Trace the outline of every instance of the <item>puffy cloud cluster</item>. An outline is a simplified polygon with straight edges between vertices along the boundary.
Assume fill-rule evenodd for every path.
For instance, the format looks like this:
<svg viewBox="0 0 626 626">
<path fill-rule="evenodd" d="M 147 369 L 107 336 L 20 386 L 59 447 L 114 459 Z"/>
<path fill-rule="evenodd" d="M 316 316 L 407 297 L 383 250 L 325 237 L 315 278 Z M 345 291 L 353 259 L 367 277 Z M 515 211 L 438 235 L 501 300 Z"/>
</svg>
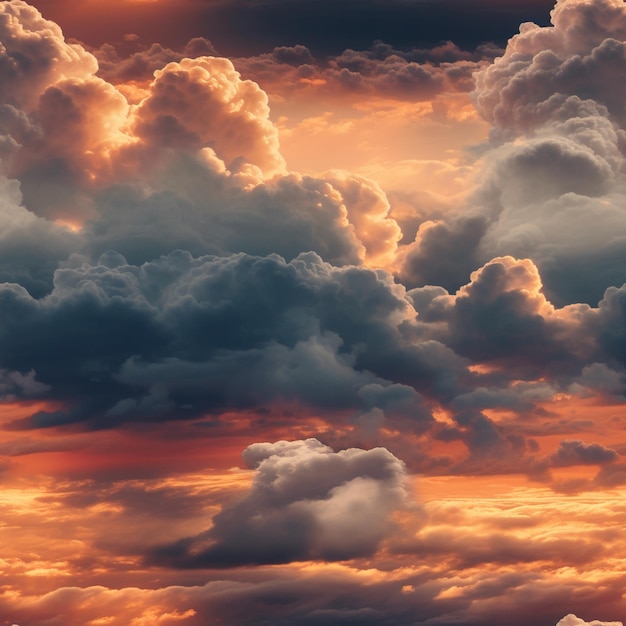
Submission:
<svg viewBox="0 0 626 626">
<path fill-rule="evenodd" d="M 60 26 L 43 18 L 37 10 L 22 0 L 13 0 L 3 4 L 0 22 L 0 72 L 3 78 L 0 90 L 0 102 L 29 112 L 36 104 L 38 98 L 48 86 L 66 78 L 73 77 L 79 79 L 89 78 L 97 69 L 96 59 L 77 44 L 65 43 Z"/>
<path fill-rule="evenodd" d="M 494 46 L 483 45 L 472 52 L 462 50 L 452 42 L 446 42 L 432 49 L 419 49 L 399 50 L 388 44 L 378 41 L 367 51 L 349 49 L 324 61 L 316 59 L 308 48 L 300 44 L 292 46 L 278 46 L 270 53 L 263 53 L 253 57 L 242 57 L 233 59 L 237 69 L 245 75 L 253 78 L 273 93 L 286 93 L 301 90 L 311 94 L 319 91 L 323 94 L 369 94 L 401 99 L 424 100 L 444 92 L 455 91 L 468 92 L 473 88 L 472 73 L 488 64 L 501 50 Z M 100 63 L 99 75 L 113 83 L 150 80 L 153 72 L 158 71 L 169 62 L 178 62 L 185 58 L 217 54 L 211 42 L 202 38 L 191 39 L 181 50 L 166 49 L 157 44 L 137 50 L 124 50 L 132 45 L 131 41 L 114 47 L 108 44 L 92 51 Z"/>
<path fill-rule="evenodd" d="M 400 626 L 418 618 L 424 621 L 435 617 L 468 626 L 507 621 L 513 626 L 523 626 L 545 620 L 555 625 L 564 605 L 574 607 L 578 614 L 588 614 L 585 603 L 603 607 L 603 613 L 615 614 L 621 609 L 614 590 L 608 593 L 603 584 L 588 581 L 577 589 L 573 574 L 562 574 L 559 583 L 551 584 L 548 578 L 527 571 L 515 572 L 499 578 L 491 571 L 479 573 L 475 571 L 466 578 L 448 575 L 435 563 L 429 580 L 411 567 L 402 568 L 386 579 L 383 571 L 374 569 L 361 571 L 335 564 L 309 566 L 289 566 L 262 567 L 216 572 L 202 572 L 199 585 L 197 572 L 186 586 L 175 583 L 183 575 L 178 571 L 174 579 L 162 570 L 159 575 L 164 584 L 159 589 L 130 583 L 125 585 L 113 580 L 105 585 L 65 586 L 45 594 L 4 592 L 0 598 L 0 609 L 16 623 L 42 626 L 62 615 L 67 626 L 82 626 L 90 621 L 107 620 L 116 625 L 125 623 L 200 626 L 218 618 L 226 625 L 269 623 L 287 626 L 294 623 L 327 626 L 355 624 Z M 565 617 L 567 626 L 619 626 L 622 622 L 594 620 L 587 622 L 571 614 Z"/>
<path fill-rule="evenodd" d="M 623 3 L 618 0 L 606 0 L 590 3 L 580 0 L 559 0 L 551 14 L 552 27 L 540 27 L 531 23 L 522 24 L 518 35 L 512 38 L 508 44 L 504 55 L 478 75 L 476 94 L 478 108 L 499 128 L 519 130 L 523 132 L 541 125 L 553 116 L 560 105 L 559 96 L 573 96 L 581 100 L 591 100 L 606 107 L 612 118 L 621 126 L 623 121 L 622 92 L 623 86 L 616 78 L 623 70 L 624 58 L 623 49 L 626 30 L 626 18 Z"/>
<path fill-rule="evenodd" d="M 616 461 L 619 457 L 616 451 L 605 447 L 599 444 L 586 444 L 581 441 L 570 440 L 562 441 L 557 451 L 551 456 L 551 460 L 554 467 L 563 467 L 571 465 L 584 464 L 595 464 L 602 465 Z"/>
<path fill-rule="evenodd" d="M 560 0 L 552 13 L 552 27 L 541 27 L 527 22 L 509 42 L 502 56 L 475 73 L 474 99 L 478 111 L 492 126 L 490 143 L 482 157 L 482 182 L 465 212 L 441 223 L 423 224 L 414 243 L 405 250 L 400 276 L 414 286 L 430 281 L 457 289 L 469 271 L 497 255 L 530 257 L 540 268 L 549 294 L 559 303 L 580 302 L 597 303 L 607 287 L 625 282 L 623 249 L 626 218 L 624 211 L 624 154 L 626 121 L 623 114 L 622 82 L 617 78 L 624 71 L 624 33 L 626 9 L 621 1 L 603 0 L 591 3 L 575 0 Z M 455 248 L 461 250 L 457 272 L 452 272 L 438 259 Z"/>
<path fill-rule="evenodd" d="M 42 383 L 52 385 L 51 397 L 68 403 L 67 411 L 33 415 L 28 424 L 35 427 L 87 419 L 101 426 L 136 417 L 155 418 L 192 417 L 217 410 L 261 406 L 284 401 L 326 408 L 364 410 L 392 408 L 402 385 L 392 386 L 389 380 L 398 380 L 396 360 L 402 359 L 404 384 L 443 385 L 449 374 L 447 364 L 463 372 L 463 363 L 438 343 L 428 347 L 407 346 L 402 338 L 402 325 L 415 316 L 410 303 L 388 275 L 354 267 L 336 268 L 309 252 L 288 263 L 276 255 L 264 258 L 242 255 L 194 258 L 187 252 L 176 252 L 140 266 L 128 265 L 119 252 L 103 254 L 98 264 L 69 267 L 56 271 L 54 291 L 44 299 L 36 299 L 16 284 L 2 284 L 2 366 L 19 371 L 35 370 Z M 418 393 L 408 386 L 401 403 L 411 407 L 416 429 L 428 424 L 430 415 Z M 429 360 L 438 353 L 444 362 L 434 366 Z"/>
<path fill-rule="evenodd" d="M 243 452 L 244 462 L 256 471 L 251 491 L 243 500 L 226 506 L 213 519 L 213 525 L 206 533 L 152 550 L 150 558 L 153 562 L 181 567 L 226 567 L 253 563 L 260 564 L 281 563 L 310 559 L 341 560 L 372 555 L 390 531 L 392 513 L 406 504 L 405 471 L 403 463 L 383 447 L 369 450 L 351 449 L 336 452 L 314 439 L 302 441 L 252 444 Z"/>
<path fill-rule="evenodd" d="M 97 202 L 101 217 L 88 223 L 83 230 L 84 251 L 94 258 L 111 249 L 119 251 L 131 262 L 142 263 L 180 248 L 195 255 L 212 254 L 226 255 L 241 252 L 259 255 L 279 254 L 291 260 L 301 252 L 312 250 L 336 265 L 360 264 L 368 251 L 357 237 L 354 226 L 348 221 L 346 205 L 337 190 L 325 181 L 293 174 L 260 184 L 253 171 L 250 178 L 243 172 L 239 181 L 230 176 L 211 152 L 204 152 L 197 156 L 177 157 L 165 174 L 166 182 L 154 176 L 155 191 L 148 193 L 134 185 L 112 187 L 99 195 Z M 385 228 L 384 216 L 380 227 Z"/>
<path fill-rule="evenodd" d="M 429 98 L 443 91 L 470 91 L 473 86 L 472 74 L 485 65 L 495 54 L 498 49 L 480 48 L 472 54 L 461 50 L 451 41 L 429 50 L 414 49 L 407 51 L 396 50 L 388 44 L 378 42 L 368 51 L 357 51 L 349 49 L 331 60 L 328 69 L 321 75 L 327 80 L 345 89 L 355 91 L 373 91 L 387 96 Z"/>
<path fill-rule="evenodd" d="M 92 51 L 98 62 L 98 74 L 107 81 L 116 84 L 121 84 L 137 81 L 151 81 L 155 71 L 160 70 L 170 63 L 179 62 L 186 58 L 194 58 L 204 56 L 218 56 L 217 50 L 209 40 L 200 37 L 191 39 L 180 51 L 170 49 L 158 43 L 154 43 L 147 47 L 143 47 L 138 36 L 128 35 L 121 44 L 117 46 L 107 43 Z"/>
<path fill-rule="evenodd" d="M 185 50 L 196 58 L 160 55 L 152 82 L 133 96 L 131 87 L 121 91 L 97 75 L 96 59 L 77 44 L 67 45 L 58 26 L 45 21 L 33 7 L 18 1 L 2 3 L 5 55 L 14 65 L 11 76 L 30 91 L 22 99 L 7 96 L 0 112 L 4 173 L 21 184 L 21 199 L 8 181 L 6 200 L 24 220 L 34 221 L 30 213 L 84 230 L 68 245 L 69 234 L 43 221 L 38 228 L 50 230 L 55 243 L 45 242 L 50 251 L 34 253 L 45 267 L 36 267 L 34 258 L 26 263 L 24 285 L 38 295 L 50 289 L 50 269 L 72 251 L 96 258 L 107 249 L 116 249 L 139 263 L 180 247 L 196 254 L 246 252 L 254 254 L 280 253 L 290 259 L 303 251 L 315 250 L 333 263 L 390 263 L 401 235 L 398 227 L 388 216 L 390 207 L 382 191 L 369 181 L 335 172 L 331 180 L 286 173 L 284 160 L 279 151 L 277 129 L 269 119 L 268 96 L 252 80 L 243 80 L 228 59 L 196 55 L 211 51 L 206 40 L 191 41 Z M 24 233 L 10 239 L 14 248 L 28 248 Z M 277 59 L 293 61 L 293 49 L 276 50 Z M 39 67 L 34 59 L 51 56 L 50 68 L 42 60 Z M 16 268 L 7 270 L 5 278 L 18 277 Z M 12 83 L 10 94 L 22 92 Z M 33 58 L 27 64 L 25 59 L 26 49 Z M 27 211 L 14 207 L 22 201 Z"/>
<path fill-rule="evenodd" d="M 134 118 L 134 134 L 148 150 L 158 147 L 193 150 L 211 148 L 231 171 L 237 172 L 245 164 L 253 165 L 269 176 L 284 170 L 284 162 L 278 151 L 277 129 L 270 121 L 266 94 L 252 81 L 242 81 L 229 60 L 215 57 L 201 57 L 196 59 L 184 59 L 177 63 L 170 63 L 161 70 L 157 70 L 148 95 L 138 106 Z"/>
</svg>

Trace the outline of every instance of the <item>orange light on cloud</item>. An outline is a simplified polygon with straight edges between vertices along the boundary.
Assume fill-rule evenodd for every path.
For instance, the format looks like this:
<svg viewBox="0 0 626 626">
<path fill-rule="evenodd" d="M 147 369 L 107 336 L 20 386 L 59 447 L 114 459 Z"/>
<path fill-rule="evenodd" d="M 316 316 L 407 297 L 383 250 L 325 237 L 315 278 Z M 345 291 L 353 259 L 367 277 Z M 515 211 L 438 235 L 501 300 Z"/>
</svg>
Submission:
<svg viewBox="0 0 626 626">
<path fill-rule="evenodd" d="M 83 224 L 77 221 L 62 218 L 54 219 L 54 223 L 60 226 L 64 227 L 73 232 L 77 233 L 81 231 L 83 227 Z"/>
</svg>

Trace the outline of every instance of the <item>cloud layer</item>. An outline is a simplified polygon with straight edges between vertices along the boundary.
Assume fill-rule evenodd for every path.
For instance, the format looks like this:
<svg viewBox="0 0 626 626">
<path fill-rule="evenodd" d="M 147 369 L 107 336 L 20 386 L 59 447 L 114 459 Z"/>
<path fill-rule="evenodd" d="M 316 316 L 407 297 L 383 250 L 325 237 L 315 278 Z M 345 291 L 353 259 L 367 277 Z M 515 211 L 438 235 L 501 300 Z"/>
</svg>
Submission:
<svg viewBox="0 0 626 626">
<path fill-rule="evenodd" d="M 17 624 L 207 624 L 401 624 L 405 623 L 618 626 L 618 621 L 586 621 L 599 605 L 610 619 L 623 614 L 623 512 L 618 505 L 626 480 L 622 408 L 626 391 L 625 155 L 626 121 L 622 107 L 626 5 L 618 0 L 558 0 L 548 27 L 524 23 L 502 50 L 493 42 L 468 51 L 450 40 L 433 47 L 377 42 L 324 55 L 297 40 L 225 59 L 209 40 L 190 31 L 184 42 L 152 44 L 132 34 L 117 42 L 78 44 L 23 0 L 0 2 L 0 479 L 0 521 L 8 534 L 0 597 L 0 614 Z M 277 2 L 284 11 L 305 15 L 308 7 Z M 328 19 L 335 9 L 324 3 L 315 9 Z"/>
</svg>

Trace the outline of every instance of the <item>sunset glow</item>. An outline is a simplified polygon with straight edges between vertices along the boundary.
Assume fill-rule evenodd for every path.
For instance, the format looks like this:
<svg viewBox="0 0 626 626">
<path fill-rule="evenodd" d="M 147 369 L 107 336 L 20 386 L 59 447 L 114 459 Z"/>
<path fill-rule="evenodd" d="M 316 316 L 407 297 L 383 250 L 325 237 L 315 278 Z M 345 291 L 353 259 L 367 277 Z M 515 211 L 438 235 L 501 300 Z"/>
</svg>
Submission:
<svg viewBox="0 0 626 626">
<path fill-rule="evenodd" d="M 626 156 L 626 5 L 623 0 L 446 0 L 423 2 L 132 0 L 86 2 L 6 0 L 0 3 L 0 479 L 0 626 L 623 626 L 626 614 Z"/>
</svg>

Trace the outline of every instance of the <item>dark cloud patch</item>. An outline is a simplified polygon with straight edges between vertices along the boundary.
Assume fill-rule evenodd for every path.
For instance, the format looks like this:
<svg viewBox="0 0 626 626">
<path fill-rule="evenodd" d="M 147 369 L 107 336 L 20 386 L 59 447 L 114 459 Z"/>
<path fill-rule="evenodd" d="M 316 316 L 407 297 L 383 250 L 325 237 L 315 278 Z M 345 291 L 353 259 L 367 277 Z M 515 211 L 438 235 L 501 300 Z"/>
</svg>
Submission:
<svg viewBox="0 0 626 626">
<path fill-rule="evenodd" d="M 436 222 L 424 222 L 420 226 L 414 243 L 405 247 L 402 253 L 402 267 L 399 273 L 399 280 L 408 287 L 422 287 L 426 285 L 442 286 L 452 293 L 468 281 L 470 275 L 478 263 L 478 246 L 487 229 L 487 220 L 481 216 L 459 218 L 450 224 L 442 221 Z"/>
<path fill-rule="evenodd" d="M 597 322 L 600 326 L 598 330 L 600 342 L 610 360 L 614 360 L 623 366 L 626 362 L 626 285 L 620 288 L 612 287 L 607 290 L 604 297 L 599 304 Z"/>
<path fill-rule="evenodd" d="M 189 253 L 178 252 L 143 266 L 127 265 L 119 253 L 104 254 L 99 265 L 68 268 L 56 272 L 54 292 L 39 302 L 17 285 L 4 285 L 1 291 L 3 364 L 7 370 L 25 373 L 33 368 L 41 384 L 53 386 L 48 396 L 70 403 L 68 410 L 34 415 L 27 423 L 34 427 L 85 420 L 104 427 L 126 419 L 192 417 L 207 411 L 259 406 L 280 400 L 328 408 L 389 409 L 405 416 L 412 411 L 416 420 L 427 424 L 431 416 L 414 392 L 405 400 L 386 388 L 397 367 L 405 368 L 403 379 L 431 394 L 430 384 L 451 380 L 450 365 L 460 376 L 464 364 L 435 342 L 419 347 L 404 346 L 399 322 L 412 310 L 389 276 L 358 268 L 335 268 L 311 253 L 288 263 L 277 256 L 258 258 L 245 256 L 193 258 Z M 431 358 L 439 352 L 443 358 L 439 364 Z"/>
<path fill-rule="evenodd" d="M 450 345 L 460 353 L 480 362 L 493 360 L 507 363 L 509 367 L 530 368 L 538 371 L 556 362 L 560 368 L 567 367 L 576 369 L 576 358 L 560 338 L 560 326 L 565 326 L 557 320 L 550 319 L 551 306 L 540 291 L 541 281 L 536 269 L 532 263 L 506 257 L 495 259 L 472 275 L 472 281 L 459 291 L 450 310 Z"/>
<path fill-rule="evenodd" d="M 473 73 L 490 62 L 503 51 L 495 46 L 480 46 L 472 51 L 465 51 L 449 40 L 432 49 L 419 48 L 399 49 L 379 40 L 364 50 L 347 49 L 337 55 L 316 58 L 305 45 L 277 46 L 271 51 L 252 56 L 233 58 L 234 66 L 246 77 L 258 82 L 267 90 L 289 93 L 299 90 L 315 90 L 328 96 L 343 92 L 354 94 L 371 94 L 411 101 L 428 99 L 448 91 L 469 92 L 474 88 Z M 209 40 L 199 37 L 191 40 L 183 47 L 175 49 L 165 48 L 158 43 L 146 48 L 136 41 L 137 51 L 125 41 L 116 45 L 106 44 L 91 51 L 99 62 L 98 75 L 115 84 L 131 81 L 148 81 L 169 63 L 206 56 L 217 56 L 217 52 Z"/>
<path fill-rule="evenodd" d="M 227 255 L 236 252 L 264 255 L 277 253 L 291 260 L 304 250 L 312 250 L 338 265 L 358 263 L 363 251 L 351 228 L 345 222 L 341 200 L 326 182 L 306 177 L 290 176 L 246 190 L 213 172 L 204 170 L 202 164 L 190 157 L 175 163 L 174 176 L 186 166 L 188 175 L 194 172 L 205 175 L 188 181 L 194 185 L 185 187 L 186 177 L 170 186 L 174 188 L 145 195 L 134 187 L 122 186 L 109 189 L 98 198 L 97 203 L 101 217 L 86 226 L 86 250 L 96 257 L 110 249 L 118 250 L 133 263 L 143 263 L 178 248 L 199 255 L 210 253 Z"/>
<path fill-rule="evenodd" d="M 616 451 L 596 443 L 592 444 L 587 444 L 578 440 L 566 440 L 561 442 L 557 451 L 550 456 L 550 461 L 553 467 L 566 467 L 572 465 L 604 465 L 615 462 L 619 457 Z"/>
</svg>

